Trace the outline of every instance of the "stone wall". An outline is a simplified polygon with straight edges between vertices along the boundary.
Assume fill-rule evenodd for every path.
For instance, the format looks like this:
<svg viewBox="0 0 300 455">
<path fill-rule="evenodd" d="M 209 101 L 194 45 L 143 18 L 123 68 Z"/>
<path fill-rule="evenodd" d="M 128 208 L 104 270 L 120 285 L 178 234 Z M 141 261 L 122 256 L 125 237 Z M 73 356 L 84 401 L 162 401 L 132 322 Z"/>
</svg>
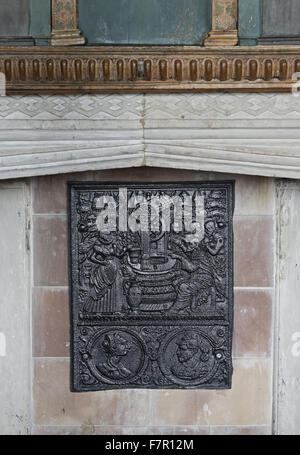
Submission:
<svg viewBox="0 0 300 455">
<path fill-rule="evenodd" d="M 275 195 L 274 180 L 268 178 L 142 167 L 118 170 L 99 171 L 56 176 L 38 177 L 32 179 L 33 216 L 33 272 L 32 305 L 33 344 L 32 349 L 34 373 L 33 382 L 33 402 L 32 433 L 37 434 L 266 434 L 271 432 L 272 421 L 273 321 L 274 307 Z M 235 309 L 233 351 L 234 363 L 233 386 L 229 391 L 178 390 L 122 390 L 78 394 L 70 392 L 69 325 L 67 210 L 66 182 L 71 180 L 122 181 L 194 181 L 233 178 L 236 182 L 236 204 L 234 218 L 234 261 Z"/>
<path fill-rule="evenodd" d="M 300 251 L 298 247 L 300 227 L 299 209 L 300 197 L 298 180 L 277 180 L 277 178 L 299 178 L 299 138 L 300 100 L 290 94 L 219 94 L 37 96 L 1 96 L 0 105 L 0 225 L 1 253 L 0 282 L 0 375 L 3 379 L 0 394 L 0 433 L 10 434 L 152 433 L 215 434 L 300 433 L 300 419 L 298 402 L 300 373 L 299 278 Z M 236 206 L 234 218 L 235 277 L 234 362 L 233 388 L 229 391 L 118 391 L 81 394 L 71 393 L 69 385 L 69 323 L 67 209 L 66 181 L 84 179 L 102 181 L 170 181 L 212 179 L 236 179 Z"/>
</svg>

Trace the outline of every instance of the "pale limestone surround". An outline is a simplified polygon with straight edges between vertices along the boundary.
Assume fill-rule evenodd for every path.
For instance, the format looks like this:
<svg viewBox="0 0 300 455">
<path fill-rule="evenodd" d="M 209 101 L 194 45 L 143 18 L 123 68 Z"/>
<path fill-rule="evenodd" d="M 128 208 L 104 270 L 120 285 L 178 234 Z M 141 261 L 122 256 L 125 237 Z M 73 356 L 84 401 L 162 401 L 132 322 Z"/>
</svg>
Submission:
<svg viewBox="0 0 300 455">
<path fill-rule="evenodd" d="M 276 322 L 277 326 L 278 342 L 275 353 L 276 361 L 274 368 L 276 376 L 274 394 L 274 406 L 275 432 L 281 434 L 295 434 L 300 435 L 300 308 L 299 304 L 300 288 L 300 202 L 300 181 L 283 181 L 278 184 L 277 194 L 278 228 L 278 249 L 279 261 L 277 262 L 278 302 Z"/>
<path fill-rule="evenodd" d="M 300 331 L 298 302 L 300 251 L 297 247 L 300 228 L 299 209 L 299 185 L 295 179 L 300 178 L 300 99 L 288 94 L 223 94 L 109 95 L 70 96 L 12 96 L 0 98 L 0 201 L 1 215 L 14 229 L 0 222 L 3 270 L 0 275 L 0 332 L 6 336 L 6 357 L 0 357 L 1 377 L 5 377 L 0 395 L 0 433 L 73 434 L 137 434 L 147 432 L 154 434 L 221 434 L 300 433 L 299 407 L 295 398 L 299 395 L 300 357 L 295 355 L 293 336 Z M 69 365 L 66 200 L 65 183 L 71 179 L 147 181 L 236 179 L 235 242 L 235 298 L 236 322 L 234 340 L 234 376 L 232 391 L 120 391 L 77 395 L 69 392 Z M 52 322 L 58 313 L 63 317 L 59 325 Z M 244 335 L 251 326 L 251 337 Z M 33 307 L 31 322 L 29 309 Z"/>
<path fill-rule="evenodd" d="M 275 186 L 272 178 L 165 168 L 139 167 L 32 178 L 33 228 L 33 286 L 32 290 L 34 391 L 33 402 L 34 416 L 33 431 L 39 435 L 53 432 L 74 434 L 89 433 L 101 434 L 109 431 L 115 434 L 145 433 L 158 434 L 176 432 L 183 434 L 212 434 L 220 432 L 237 434 L 270 433 L 272 424 L 272 397 L 275 294 L 274 265 L 275 259 Z M 69 308 L 68 287 L 66 182 L 72 180 L 147 182 L 222 180 L 228 178 L 236 181 L 236 201 L 234 217 L 234 235 L 235 241 L 234 262 L 235 310 L 233 345 L 233 359 L 234 369 L 232 389 L 223 391 L 187 390 L 121 390 L 78 394 L 70 392 L 69 383 L 70 363 Z"/>
<path fill-rule="evenodd" d="M 28 176 L 145 165 L 186 169 L 292 178 L 300 178 L 300 99 L 290 94 L 181 94 L 153 95 L 133 94 L 123 95 L 117 94 L 69 96 L 12 96 L 0 97 L 0 179 Z"/>
</svg>

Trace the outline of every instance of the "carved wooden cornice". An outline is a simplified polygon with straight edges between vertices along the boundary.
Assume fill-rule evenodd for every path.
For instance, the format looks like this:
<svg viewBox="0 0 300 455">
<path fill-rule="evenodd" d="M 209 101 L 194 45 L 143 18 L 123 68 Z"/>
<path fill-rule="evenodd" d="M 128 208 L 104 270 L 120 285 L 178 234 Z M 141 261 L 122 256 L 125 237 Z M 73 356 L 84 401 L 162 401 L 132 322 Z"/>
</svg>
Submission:
<svg viewBox="0 0 300 455">
<path fill-rule="evenodd" d="M 292 77 L 295 72 L 300 72 L 300 46 L 267 46 L 210 48 L 198 47 L 106 47 L 38 47 L 32 48 L 0 47 L 0 72 L 6 73 L 7 93 L 80 93 L 119 92 L 173 92 L 184 91 L 188 92 L 215 91 L 290 91 L 294 83 Z"/>
</svg>

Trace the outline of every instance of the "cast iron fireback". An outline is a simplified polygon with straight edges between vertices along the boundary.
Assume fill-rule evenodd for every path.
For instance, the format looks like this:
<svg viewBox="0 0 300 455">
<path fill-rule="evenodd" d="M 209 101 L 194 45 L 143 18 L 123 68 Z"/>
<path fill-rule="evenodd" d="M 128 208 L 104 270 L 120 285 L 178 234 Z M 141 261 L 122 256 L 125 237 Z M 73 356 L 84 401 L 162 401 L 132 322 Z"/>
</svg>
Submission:
<svg viewBox="0 0 300 455">
<path fill-rule="evenodd" d="M 232 365 L 231 355 L 233 308 L 232 227 L 234 182 L 210 182 L 196 183 L 116 184 L 108 183 L 73 183 L 69 185 L 70 197 L 71 295 L 72 317 L 72 386 L 74 391 L 87 391 L 128 388 L 179 388 L 226 389 L 231 387 Z"/>
</svg>

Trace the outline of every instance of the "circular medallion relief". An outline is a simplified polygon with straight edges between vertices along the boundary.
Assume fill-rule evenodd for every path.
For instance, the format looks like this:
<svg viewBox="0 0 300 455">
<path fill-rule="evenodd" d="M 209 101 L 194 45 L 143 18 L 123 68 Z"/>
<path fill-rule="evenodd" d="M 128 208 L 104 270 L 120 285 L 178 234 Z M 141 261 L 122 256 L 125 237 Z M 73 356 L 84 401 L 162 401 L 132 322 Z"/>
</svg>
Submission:
<svg viewBox="0 0 300 455">
<path fill-rule="evenodd" d="M 194 330 L 182 330 L 171 333 L 165 340 L 161 348 L 159 359 L 159 363 L 162 370 L 166 377 L 174 383 L 184 386 L 196 386 L 206 382 L 213 377 L 218 367 L 214 353 L 212 344 L 210 340 L 204 333 Z"/>
</svg>

